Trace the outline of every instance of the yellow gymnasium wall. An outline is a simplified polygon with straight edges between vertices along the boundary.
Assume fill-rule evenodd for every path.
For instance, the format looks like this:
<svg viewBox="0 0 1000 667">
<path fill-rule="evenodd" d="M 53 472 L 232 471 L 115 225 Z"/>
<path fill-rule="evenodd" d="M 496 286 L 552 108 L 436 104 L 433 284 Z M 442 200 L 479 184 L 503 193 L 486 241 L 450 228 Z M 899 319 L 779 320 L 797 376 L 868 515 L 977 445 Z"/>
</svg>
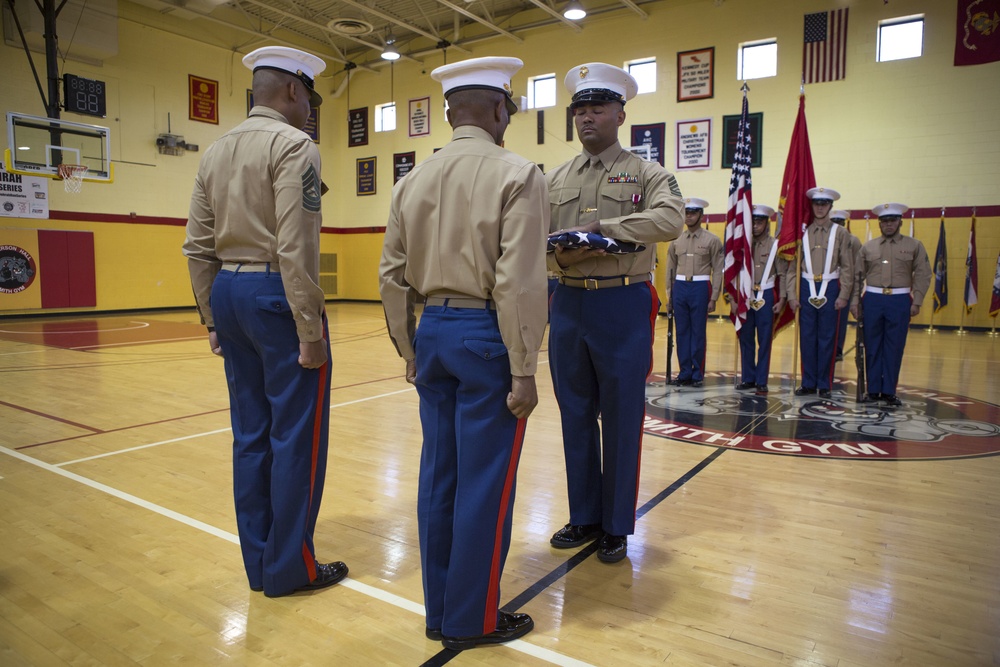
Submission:
<svg viewBox="0 0 1000 667">
<path fill-rule="evenodd" d="M 470 44 L 465 54 L 449 49 L 447 62 L 483 55 L 518 56 L 526 65 L 512 82 L 517 96 L 526 93 L 528 78 L 553 72 L 560 83 L 569 67 L 596 60 L 619 65 L 651 56 L 657 60 L 657 91 L 630 101 L 621 137 L 627 143 L 631 124 L 666 123 L 665 166 L 673 172 L 675 121 L 712 118 L 712 169 L 677 173 L 683 194 L 707 199 L 712 220 L 724 216 L 730 171 L 721 167 L 722 116 L 740 113 L 740 82 L 735 78 L 739 44 L 773 37 L 778 43 L 778 76 L 750 81 L 749 111 L 763 113 L 762 166 L 753 170 L 754 201 L 775 206 L 798 102 L 803 14 L 843 7 L 850 9 L 845 80 L 806 86 L 806 110 L 818 182 L 844 193 L 837 207 L 859 212 L 885 201 L 900 201 L 918 209 L 973 207 L 991 212 L 977 222 L 980 304 L 964 325 L 989 327 L 988 302 L 1000 241 L 995 210 L 1000 203 L 1000 128 L 994 113 L 1000 106 L 1000 63 L 953 67 L 956 3 L 937 0 L 895 0 L 885 3 L 856 0 L 666 0 L 644 4 L 645 20 L 630 11 L 588 17 L 578 33 L 556 24 L 525 33 L 523 43 L 499 37 Z M 216 137 L 245 118 L 250 75 L 239 59 L 254 46 L 244 37 L 230 50 L 198 42 L 206 30 L 196 22 L 176 20 L 126 0 L 118 3 L 118 55 L 96 64 L 66 60 L 60 70 L 107 82 L 108 118 L 99 120 L 65 113 L 65 119 L 111 127 L 116 180 L 111 184 L 86 184 L 81 194 L 66 194 L 57 181 L 50 188 L 51 221 L 0 218 L 0 227 L 92 230 L 96 238 L 99 310 L 193 306 L 180 247 L 190 191 L 200 155 Z M 375 71 L 355 69 L 348 85 L 341 65 L 332 62 L 317 84 L 326 99 L 319 115 L 323 177 L 333 190 L 324 199 L 323 252 L 338 254 L 338 298 L 377 300 L 377 264 L 391 189 L 393 153 L 415 151 L 418 162 L 449 141 L 440 88 L 430 77 L 431 70 L 445 62 L 444 52 L 421 56 L 421 62 L 397 61 L 391 69 L 372 52 L 367 62 Z M 526 110 L 513 117 L 505 146 L 550 169 L 578 153 L 580 144 L 565 137 L 565 110 L 570 94 L 559 85 L 556 106 L 545 110 L 544 144 L 537 141 L 537 111 Z M 28 63 L 20 47 L 1 44 L 2 110 L 45 115 Z M 926 19 L 922 57 L 878 64 L 874 62 L 878 21 L 920 14 Z M 702 101 L 677 102 L 677 51 L 715 47 L 714 97 Z M 947 217 L 950 306 L 935 317 L 935 325 L 959 325 L 969 218 Z M 397 130 L 370 134 L 368 146 L 347 148 L 347 110 L 392 101 L 397 102 Z M 187 119 L 187 75 L 219 81 L 219 125 Z M 428 96 L 432 107 L 430 137 L 407 137 L 407 101 Z M 202 150 L 177 156 L 159 155 L 153 140 L 169 127 Z M 372 157 L 377 159 L 377 193 L 371 197 L 355 195 L 356 160 Z M 933 258 L 938 228 L 938 216 L 916 219 L 916 234 Z M 713 221 L 708 228 L 721 236 L 722 225 Z M 35 53 L 36 66 L 44 68 L 44 57 Z M 19 312 L 5 307 L 0 297 L 0 312 Z M 138 24 L 158 21 L 156 29 Z M 61 221 L 59 211 L 74 214 Z"/>
</svg>

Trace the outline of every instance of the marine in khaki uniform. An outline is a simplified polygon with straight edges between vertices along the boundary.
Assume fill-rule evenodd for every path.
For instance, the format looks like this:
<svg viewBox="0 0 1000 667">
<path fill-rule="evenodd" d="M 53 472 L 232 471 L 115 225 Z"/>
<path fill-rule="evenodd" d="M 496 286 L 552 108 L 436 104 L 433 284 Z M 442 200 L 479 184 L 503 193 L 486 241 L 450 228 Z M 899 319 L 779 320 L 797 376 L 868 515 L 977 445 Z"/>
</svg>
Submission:
<svg viewBox="0 0 1000 667">
<path fill-rule="evenodd" d="M 559 279 L 551 300 L 549 354 L 555 393 L 560 408 L 567 473 L 570 521 L 549 540 L 554 548 L 574 548 L 599 538 L 598 558 L 603 562 L 618 562 L 626 556 L 628 535 L 634 532 L 646 380 L 651 371 L 653 332 L 659 301 L 650 277 L 655 263 L 655 243 L 675 238 L 682 225 L 682 198 L 675 178 L 657 163 L 645 161 L 620 147 L 617 130 L 625 122 L 624 104 L 637 93 L 637 82 L 623 69 L 602 63 L 590 63 L 570 69 L 563 83 L 572 95 L 571 108 L 583 152 L 547 174 L 553 233 L 565 230 L 595 233 L 621 241 L 645 245 L 639 252 L 618 255 L 592 248 L 557 248 L 548 255 L 548 267 Z"/>
<path fill-rule="evenodd" d="M 255 105 L 248 118 L 209 147 L 200 163 L 192 197 L 184 247 L 199 311 L 208 328 L 212 351 L 223 356 L 229 389 L 234 443 L 234 491 L 240 544 L 250 587 L 270 597 L 332 585 L 347 576 L 345 563 L 316 563 L 313 536 L 323 490 L 327 460 L 331 369 L 323 292 L 318 284 L 322 186 L 319 149 L 301 129 L 322 99 L 314 90 L 313 79 L 326 65 L 319 57 L 287 47 L 262 47 L 244 57 L 243 63 L 252 70 Z"/>
<path fill-rule="evenodd" d="M 685 230 L 669 247 L 667 257 L 667 309 L 675 318 L 679 374 L 670 384 L 700 387 L 703 383 L 706 357 L 707 337 L 706 327 L 708 314 L 714 311 L 721 291 L 724 273 L 723 245 L 720 239 L 700 225 L 708 202 L 699 198 L 687 198 L 685 202 Z"/>
<path fill-rule="evenodd" d="M 875 207 L 872 211 L 878 218 L 882 236 L 863 244 L 859 257 L 859 272 L 863 280 L 863 287 L 852 301 L 851 309 L 856 318 L 859 314 L 858 307 L 860 301 L 864 329 L 865 361 L 868 399 L 884 401 L 887 406 L 896 407 L 903 405 L 896 395 L 896 391 L 910 319 L 918 315 L 930 283 L 931 271 L 927 252 L 920 241 L 899 233 L 902 216 L 908 209 L 904 204 L 886 203 Z"/>
<path fill-rule="evenodd" d="M 848 234 L 848 239 L 850 242 L 852 255 L 855 259 L 855 279 L 854 284 L 857 285 L 858 277 L 858 272 L 857 268 L 858 260 L 858 254 L 861 248 L 862 244 L 861 240 L 851 232 L 847 225 L 849 215 L 846 210 L 833 210 L 830 215 L 830 219 L 832 223 L 839 225 L 844 228 L 839 232 Z M 839 326 L 835 361 L 842 361 L 848 323 L 849 318 L 843 313 L 839 319 Z"/>
<path fill-rule="evenodd" d="M 775 288 L 787 280 L 787 273 L 793 270 L 788 261 L 779 257 L 777 251 L 777 241 L 769 232 L 770 217 L 774 215 L 774 208 L 755 204 L 752 211 L 752 258 L 754 270 L 752 292 L 746 321 L 738 333 L 741 351 L 741 382 L 736 388 L 742 390 L 755 389 L 757 394 L 767 394 L 774 316 L 781 311 L 785 304 L 784 296 L 775 299 Z"/>
<path fill-rule="evenodd" d="M 794 393 L 799 396 L 819 394 L 823 398 L 830 398 L 840 318 L 847 316 L 851 292 L 854 282 L 854 262 L 849 235 L 843 227 L 833 224 L 829 218 L 833 202 L 840 198 L 840 193 L 829 188 L 818 187 L 807 190 L 806 196 L 811 200 L 813 217 L 803 236 L 800 258 L 800 278 L 797 286 L 795 274 L 790 272 L 786 285 L 789 307 L 800 312 L 799 323 L 802 381 Z"/>
<path fill-rule="evenodd" d="M 529 615 L 499 611 L 500 580 L 510 540 L 516 474 L 527 418 L 537 403 L 535 376 L 546 320 L 547 289 L 545 251 L 549 212 L 544 176 L 534 164 L 500 146 L 515 106 L 511 98 L 510 78 L 523 66 L 518 58 L 485 57 L 467 60 L 434 69 L 431 76 L 442 84 L 453 132 L 452 142 L 421 162 L 394 186 L 380 267 L 380 289 L 390 337 L 406 364 L 406 378 L 418 388 L 423 436 L 417 508 L 428 637 L 456 650 L 509 641 L 527 634 L 534 626 Z M 414 302 L 426 299 L 419 325 L 415 330 Z"/>
</svg>

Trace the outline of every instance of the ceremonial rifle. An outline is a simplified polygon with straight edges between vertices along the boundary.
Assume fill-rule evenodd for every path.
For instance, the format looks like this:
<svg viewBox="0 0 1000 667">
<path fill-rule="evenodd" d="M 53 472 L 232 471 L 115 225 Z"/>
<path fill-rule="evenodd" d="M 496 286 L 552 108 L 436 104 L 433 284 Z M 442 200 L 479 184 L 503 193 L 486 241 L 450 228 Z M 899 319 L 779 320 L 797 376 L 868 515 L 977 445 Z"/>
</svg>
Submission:
<svg viewBox="0 0 1000 667">
<path fill-rule="evenodd" d="M 863 290 L 861 287 L 861 280 L 863 277 L 861 273 L 857 273 L 858 283 L 858 296 L 855 356 L 857 371 L 856 402 L 860 403 L 864 402 L 866 395 L 865 384 L 866 386 L 866 369 L 864 335 L 863 308 Z"/>
<path fill-rule="evenodd" d="M 672 308 L 673 284 L 673 276 L 668 274 L 668 286 L 670 289 L 670 304 L 668 304 L 667 319 L 668 317 L 667 342 L 666 379 L 666 384 L 669 385 L 672 383 L 672 361 L 674 342 L 674 321 Z"/>
</svg>

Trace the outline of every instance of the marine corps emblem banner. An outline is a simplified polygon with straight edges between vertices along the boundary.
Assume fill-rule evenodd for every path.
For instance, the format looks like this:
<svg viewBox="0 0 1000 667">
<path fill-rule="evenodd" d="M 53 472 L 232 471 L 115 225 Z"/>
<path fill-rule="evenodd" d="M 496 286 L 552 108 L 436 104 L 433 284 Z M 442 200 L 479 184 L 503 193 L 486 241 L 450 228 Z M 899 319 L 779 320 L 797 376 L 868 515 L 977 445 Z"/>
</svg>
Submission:
<svg viewBox="0 0 1000 667">
<path fill-rule="evenodd" d="M 1000 61 L 1000 0 L 958 0 L 957 23 L 954 66 L 973 65 Z"/>
</svg>

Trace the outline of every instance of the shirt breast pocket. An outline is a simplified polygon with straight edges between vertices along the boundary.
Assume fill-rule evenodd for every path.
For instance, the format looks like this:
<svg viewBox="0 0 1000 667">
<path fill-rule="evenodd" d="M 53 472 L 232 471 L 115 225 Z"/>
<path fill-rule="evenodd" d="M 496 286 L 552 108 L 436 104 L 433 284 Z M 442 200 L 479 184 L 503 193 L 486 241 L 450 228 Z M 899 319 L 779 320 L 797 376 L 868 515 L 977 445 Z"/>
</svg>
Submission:
<svg viewBox="0 0 1000 667">
<path fill-rule="evenodd" d="M 915 255 L 915 251 L 911 249 L 898 249 L 894 254 L 895 259 L 903 261 L 912 261 Z"/>
<path fill-rule="evenodd" d="M 636 208 L 633 208 L 633 195 L 639 195 L 640 191 L 638 187 L 633 186 L 631 187 L 621 187 L 610 190 L 606 190 L 601 192 L 602 197 L 601 212 L 602 217 L 614 217 L 627 215 L 639 209 L 639 201 L 634 202 Z"/>
<path fill-rule="evenodd" d="M 579 225 L 580 197 L 581 188 L 577 187 L 564 187 L 556 189 L 550 189 L 549 195 L 551 214 L 551 231 L 572 227 Z"/>
</svg>

